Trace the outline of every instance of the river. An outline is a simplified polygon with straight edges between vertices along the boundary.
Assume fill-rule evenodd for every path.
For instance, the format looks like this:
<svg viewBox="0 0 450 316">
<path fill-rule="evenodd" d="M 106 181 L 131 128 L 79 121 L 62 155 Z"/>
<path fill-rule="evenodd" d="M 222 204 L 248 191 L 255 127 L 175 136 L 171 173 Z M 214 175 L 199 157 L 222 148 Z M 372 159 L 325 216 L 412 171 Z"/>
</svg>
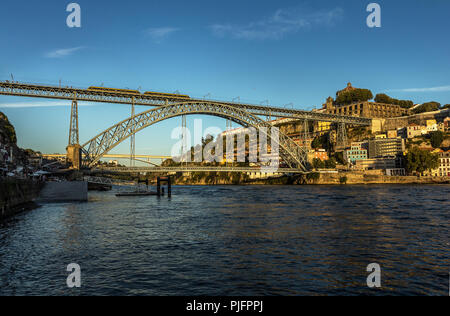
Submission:
<svg viewBox="0 0 450 316">
<path fill-rule="evenodd" d="M 450 185 L 413 186 L 375 185 L 371 186 L 224 186 L 174 187 L 172 198 L 143 197 L 117 198 L 113 192 L 90 192 L 89 203 L 63 204 L 46 204 L 39 208 L 19 215 L 0 224 L 0 295 L 296 295 L 449 295 L 450 247 Z M 67 267 L 72 262 L 81 266 L 82 288 L 69 289 L 66 284 Z M 381 268 L 381 289 L 367 288 L 367 265 L 377 262 Z"/>
</svg>

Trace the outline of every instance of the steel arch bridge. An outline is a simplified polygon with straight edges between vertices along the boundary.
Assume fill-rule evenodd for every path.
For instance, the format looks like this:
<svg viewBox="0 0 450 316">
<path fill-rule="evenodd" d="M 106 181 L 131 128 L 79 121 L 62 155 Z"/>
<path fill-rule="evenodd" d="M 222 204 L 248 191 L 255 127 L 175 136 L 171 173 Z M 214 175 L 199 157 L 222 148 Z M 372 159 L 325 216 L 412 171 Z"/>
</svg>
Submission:
<svg viewBox="0 0 450 316">
<path fill-rule="evenodd" d="M 265 121 L 243 109 L 219 103 L 207 101 L 194 101 L 190 102 L 175 103 L 159 107 L 140 113 L 122 121 L 99 134 L 81 146 L 85 156 L 84 164 L 88 167 L 93 166 L 107 153 L 125 140 L 146 128 L 162 121 L 179 116 L 188 115 L 202 114 L 220 117 L 230 120 L 245 127 L 263 128 L 267 128 L 267 136 L 274 142 L 278 142 L 280 150 L 280 156 L 289 167 L 306 170 L 307 160 L 307 154 L 306 150 L 284 134 L 279 131 L 279 140 L 272 139 L 272 124 Z"/>
</svg>

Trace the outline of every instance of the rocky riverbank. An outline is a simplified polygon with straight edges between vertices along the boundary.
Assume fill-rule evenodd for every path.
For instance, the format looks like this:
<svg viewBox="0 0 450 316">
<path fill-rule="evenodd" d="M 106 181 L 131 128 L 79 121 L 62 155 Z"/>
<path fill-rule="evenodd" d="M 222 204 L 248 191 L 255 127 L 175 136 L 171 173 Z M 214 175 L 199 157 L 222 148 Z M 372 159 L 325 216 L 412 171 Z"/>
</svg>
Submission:
<svg viewBox="0 0 450 316">
<path fill-rule="evenodd" d="M 7 179 L 2 179 L 0 182 L 0 220 L 14 215 L 26 210 L 32 209 L 38 206 L 33 202 L 37 198 L 42 187 L 42 183 L 29 180 Z"/>
</svg>

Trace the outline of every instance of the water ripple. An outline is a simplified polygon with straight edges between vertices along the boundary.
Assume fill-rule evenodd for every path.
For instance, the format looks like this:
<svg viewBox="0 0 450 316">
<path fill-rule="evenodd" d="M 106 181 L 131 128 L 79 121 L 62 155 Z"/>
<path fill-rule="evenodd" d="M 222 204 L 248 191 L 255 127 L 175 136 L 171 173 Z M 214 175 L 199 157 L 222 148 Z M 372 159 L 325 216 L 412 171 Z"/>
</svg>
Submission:
<svg viewBox="0 0 450 316">
<path fill-rule="evenodd" d="M 0 225 L 0 295 L 7 295 L 448 295 L 450 203 L 450 186 L 313 186 L 281 187 L 277 186 L 175 187 L 172 199 L 151 197 L 118 199 L 111 193 L 91 193 L 89 203 L 73 204 L 47 204 L 32 212 L 22 214 Z M 378 262 L 382 268 L 382 289 L 374 291 L 366 287 L 367 264 Z M 66 266 L 73 262 L 80 264 L 82 271 L 82 288 L 74 290 L 66 288 Z"/>
</svg>

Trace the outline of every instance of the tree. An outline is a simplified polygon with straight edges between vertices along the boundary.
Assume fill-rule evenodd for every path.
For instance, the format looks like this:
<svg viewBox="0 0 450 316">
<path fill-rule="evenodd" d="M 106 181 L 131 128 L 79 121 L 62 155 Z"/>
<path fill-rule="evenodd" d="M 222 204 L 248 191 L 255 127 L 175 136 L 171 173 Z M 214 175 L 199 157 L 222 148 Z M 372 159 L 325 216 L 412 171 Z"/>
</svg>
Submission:
<svg viewBox="0 0 450 316">
<path fill-rule="evenodd" d="M 414 109 L 413 112 L 416 114 L 435 111 L 439 110 L 439 109 L 441 105 L 439 102 L 437 102 L 431 101 L 433 102 L 428 102 L 421 105 Z"/>
<path fill-rule="evenodd" d="M 325 164 L 321 159 L 315 158 L 314 158 L 312 162 L 313 168 L 316 169 L 321 169 L 325 168 Z"/>
<path fill-rule="evenodd" d="M 380 103 L 391 104 L 392 99 L 387 95 L 385 94 L 377 94 L 374 100 L 376 101 L 374 102 Z"/>
<path fill-rule="evenodd" d="M 329 160 L 325 161 L 325 167 L 328 169 L 335 169 L 337 165 L 336 161 L 332 156 Z"/>
<path fill-rule="evenodd" d="M 364 102 L 369 100 L 373 98 L 373 95 L 371 91 L 367 89 L 356 89 L 349 91 L 340 93 L 337 97 L 336 100 L 336 104 L 341 105 L 345 105 L 360 102 Z"/>
<path fill-rule="evenodd" d="M 315 182 L 319 180 L 320 178 L 320 173 L 314 172 L 316 173 L 308 173 L 306 176 L 307 180 L 311 180 Z"/>
<path fill-rule="evenodd" d="M 450 104 L 447 104 L 443 106 L 442 109 L 450 109 Z"/>
<path fill-rule="evenodd" d="M 377 94 L 375 98 L 375 102 L 380 103 L 389 104 L 398 105 L 403 108 L 410 108 L 414 106 L 414 102 L 410 100 L 400 100 L 392 98 L 389 96 L 385 94 Z"/>
<path fill-rule="evenodd" d="M 336 152 L 334 155 L 334 157 L 337 163 L 342 164 L 340 165 L 345 165 L 346 163 L 344 159 L 344 155 L 343 152 Z"/>
<path fill-rule="evenodd" d="M 317 149 L 321 147 L 321 145 L 320 138 L 318 137 L 316 137 L 313 141 L 311 145 L 311 146 L 313 149 Z"/>
<path fill-rule="evenodd" d="M 409 173 L 417 172 L 421 174 L 426 171 L 435 169 L 439 167 L 439 159 L 437 154 L 433 154 L 428 151 L 420 149 L 416 147 L 410 150 L 406 156 L 406 168 Z"/>
<path fill-rule="evenodd" d="M 329 147 L 329 140 L 327 135 L 323 135 L 321 136 L 317 136 L 313 141 L 310 146 L 314 149 L 320 149 L 318 148 L 328 149 Z"/>
<path fill-rule="evenodd" d="M 8 143 L 11 144 L 15 144 L 17 143 L 17 139 L 15 129 L 11 123 L 9 121 L 6 115 L 1 112 L 0 113 L 0 134 L 4 134 Z"/>
<path fill-rule="evenodd" d="M 436 132 L 432 132 L 430 135 L 431 144 L 433 148 L 439 148 L 444 140 L 444 133 L 440 131 L 434 131 Z"/>
</svg>

